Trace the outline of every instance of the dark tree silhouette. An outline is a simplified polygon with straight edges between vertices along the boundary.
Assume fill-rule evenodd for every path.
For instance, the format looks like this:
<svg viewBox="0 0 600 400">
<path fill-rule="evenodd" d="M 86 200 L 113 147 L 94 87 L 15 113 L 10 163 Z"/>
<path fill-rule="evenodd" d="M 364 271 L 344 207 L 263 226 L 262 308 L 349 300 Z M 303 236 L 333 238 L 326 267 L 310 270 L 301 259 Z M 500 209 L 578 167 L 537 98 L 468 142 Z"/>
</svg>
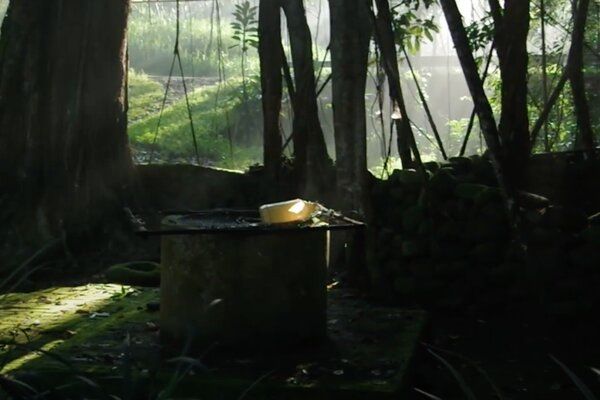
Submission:
<svg viewBox="0 0 600 400">
<path fill-rule="evenodd" d="M 506 166 L 508 174 L 512 175 L 511 179 L 517 180 L 531 153 L 527 100 L 527 72 L 528 64 L 527 39 L 529 28 L 530 2 L 521 0 L 505 0 L 504 9 L 500 10 L 496 0 L 489 0 L 493 5 L 494 26 L 496 49 L 499 61 L 502 84 L 501 89 L 501 112 L 499 126 L 500 139 L 505 153 L 510 156 L 511 161 Z"/>
<path fill-rule="evenodd" d="M 107 213 L 120 206 L 120 197 L 129 180 L 131 162 L 126 133 L 126 30 L 129 7 L 129 0 L 11 0 L 0 38 L 0 186 L 5 200 L 17 202 L 22 214 L 10 216 L 36 238 L 45 238 L 58 235 L 64 231 L 87 229 L 103 223 L 109 219 Z"/>
<path fill-rule="evenodd" d="M 295 85 L 293 130 L 294 156 L 294 164 L 299 175 L 303 193 L 310 197 L 316 196 L 328 183 L 324 172 L 330 168 L 331 161 L 328 155 L 323 133 L 319 119 L 314 69 L 313 63 L 312 40 L 302 0 L 282 0 L 282 7 L 285 14 L 290 38 Z"/>
<path fill-rule="evenodd" d="M 336 157 L 337 183 L 343 208 L 364 211 L 367 175 L 366 156 L 366 133 L 365 94 L 368 60 L 369 45 L 372 29 L 369 1 L 359 0 L 350 5 L 345 0 L 330 0 L 332 84 L 332 95 Z"/>
<path fill-rule="evenodd" d="M 397 136 L 397 147 L 403 168 L 411 168 L 415 166 L 411 153 L 411 144 L 414 140 L 414 136 L 407 113 L 401 85 L 398 64 L 398 59 L 392 23 L 392 17 L 388 0 L 376 0 L 377 10 L 377 15 L 375 19 L 375 36 L 382 55 L 382 65 L 387 76 L 391 102 L 399 109 L 401 115 L 401 119 L 395 121 Z"/>
<path fill-rule="evenodd" d="M 263 145 L 264 163 L 265 168 L 271 173 L 276 173 L 279 169 L 282 152 L 282 141 L 280 131 L 280 117 L 282 93 L 282 79 L 283 57 L 281 50 L 281 27 L 280 6 L 277 1 L 263 1 L 259 4 L 259 53 L 261 73 L 262 100 L 264 135 Z"/>
<path fill-rule="evenodd" d="M 466 30 L 463 24 L 461 15 L 455 0 L 443 0 L 441 4 L 467 84 L 474 103 L 474 108 L 479 120 L 482 132 L 494 166 L 498 182 L 506 197 L 508 211 L 512 215 L 515 210 L 514 197 L 514 184 L 506 173 L 508 160 L 507 155 L 500 142 L 500 137 L 491 106 L 485 92 L 481 78 L 469 42 Z"/>
<path fill-rule="evenodd" d="M 591 150 L 595 147 L 593 130 L 591 123 L 590 111 L 585 90 L 584 69 L 584 56 L 583 51 L 584 45 L 585 27 L 589 9 L 589 0 L 579 0 L 576 4 L 574 12 L 574 28 L 572 32 L 571 43 L 568 62 L 568 71 L 573 97 L 575 111 L 579 133 L 576 139 L 575 144 L 576 148 L 581 148 L 587 150 Z"/>
</svg>

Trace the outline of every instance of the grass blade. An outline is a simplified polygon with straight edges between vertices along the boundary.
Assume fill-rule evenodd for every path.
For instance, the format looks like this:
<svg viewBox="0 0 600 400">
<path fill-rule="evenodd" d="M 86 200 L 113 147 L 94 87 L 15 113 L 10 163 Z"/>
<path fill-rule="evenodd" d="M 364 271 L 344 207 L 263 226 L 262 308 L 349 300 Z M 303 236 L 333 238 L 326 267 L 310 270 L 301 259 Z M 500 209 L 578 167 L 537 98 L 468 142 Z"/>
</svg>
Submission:
<svg viewBox="0 0 600 400">
<path fill-rule="evenodd" d="M 426 348 L 434 350 L 457 358 L 465 362 L 473 367 L 486 381 L 490 386 L 494 392 L 498 400 L 504 400 L 504 397 L 500 389 L 494 382 L 486 371 L 481 367 L 477 363 L 477 362 L 461 354 L 448 350 L 443 349 L 426 343 L 422 343 Z"/>
<path fill-rule="evenodd" d="M 272 374 L 275 371 L 273 370 L 264 374 L 257 379 L 248 387 L 244 390 L 238 398 L 238 400 L 242 400 L 247 396 L 250 391 L 262 381 Z"/>
<path fill-rule="evenodd" d="M 452 374 L 458 383 L 462 390 L 468 400 L 477 400 L 473 392 L 468 386 L 460 373 L 446 360 L 441 356 L 436 353 L 430 349 L 426 350 L 431 354 L 443 364 Z"/>
<path fill-rule="evenodd" d="M 564 364 L 552 355 L 549 356 L 553 361 L 559 365 L 577 387 L 585 398 L 588 400 L 597 400 L 597 399 L 590 390 L 577 375 Z"/>
<path fill-rule="evenodd" d="M 414 390 L 418 393 L 423 395 L 428 398 L 432 400 L 443 400 L 439 397 L 424 391 L 418 388 L 414 388 Z"/>
<path fill-rule="evenodd" d="M 37 390 L 28 384 L 14 378 L 4 375 L 0 375 L 0 389 L 2 389 L 10 395 L 18 397 L 25 397 L 34 396 L 38 394 Z"/>
<path fill-rule="evenodd" d="M 172 358 L 166 361 L 168 363 L 179 363 L 186 364 L 199 369 L 203 371 L 208 371 L 208 367 L 198 359 L 197 359 L 190 357 L 183 356 L 179 356 L 179 357 Z"/>
</svg>

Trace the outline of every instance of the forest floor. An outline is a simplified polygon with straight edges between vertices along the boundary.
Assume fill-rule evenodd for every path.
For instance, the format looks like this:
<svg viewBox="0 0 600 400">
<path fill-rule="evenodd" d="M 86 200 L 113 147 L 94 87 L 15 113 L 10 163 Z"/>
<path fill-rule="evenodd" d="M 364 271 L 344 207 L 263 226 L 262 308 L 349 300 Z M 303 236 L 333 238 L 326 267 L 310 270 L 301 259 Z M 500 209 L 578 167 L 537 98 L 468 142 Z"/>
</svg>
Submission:
<svg viewBox="0 0 600 400">
<path fill-rule="evenodd" d="M 520 315 L 486 314 L 470 316 L 436 314 L 432 313 L 429 343 L 435 353 L 443 357 L 456 370 L 477 399 L 584 399 L 582 391 L 574 384 L 567 371 L 557 363 L 562 363 L 596 394 L 600 396 L 600 346 L 598 340 L 600 329 L 594 316 L 576 317 L 566 320 L 551 320 L 539 315 L 524 314 Z M 430 354 L 423 354 L 414 386 L 445 399 L 454 398 L 466 398 L 459 382 L 450 369 Z"/>
<path fill-rule="evenodd" d="M 540 314 L 523 310 L 521 314 L 508 314 L 498 311 L 476 314 L 430 312 L 429 328 L 419 349 L 417 361 L 409 375 L 413 378 L 409 383 L 409 391 L 415 399 L 427 399 L 425 395 L 417 393 L 416 389 L 435 395 L 444 400 L 467 398 L 460 386 L 461 379 L 474 394 L 474 399 L 578 399 L 584 397 L 569 375 L 571 371 L 587 385 L 596 396 L 600 395 L 600 346 L 598 342 L 600 327 L 596 322 L 597 316 L 574 316 L 568 319 L 549 319 Z M 54 286 L 79 286 L 91 282 L 103 282 L 102 271 L 111 264 L 122 261 L 151 258 L 156 260 L 158 243 L 140 239 L 135 246 L 113 245 L 109 257 L 106 252 L 91 252 L 77 264 L 51 274 L 41 273 L 36 279 L 25 282 L 27 291 L 41 290 Z M 552 359 L 552 355 L 567 367 L 568 371 Z M 428 348 L 441 357 L 444 361 L 429 353 Z M 124 292 L 122 299 L 127 302 L 129 298 Z M 502 393 L 502 397 L 495 395 L 496 390 Z M 121 297 L 118 289 L 113 295 Z M 146 298 L 131 297 L 142 301 Z"/>
<path fill-rule="evenodd" d="M 153 398 L 160 391 L 159 399 L 177 395 L 217 399 L 239 398 L 252 392 L 252 398 L 268 399 L 275 398 L 365 399 L 390 398 L 406 381 L 416 348 L 426 322 L 426 313 L 416 310 L 406 310 L 370 305 L 351 292 L 335 288 L 329 290 L 328 340 L 324 344 L 305 347 L 290 347 L 278 352 L 244 349 L 223 353 L 213 347 L 201 351 L 201 355 L 186 352 L 187 344 L 181 343 L 172 348 L 159 341 L 160 322 L 158 316 L 159 290 L 154 288 L 136 288 L 113 284 L 89 284 L 75 287 L 55 287 L 28 293 L 13 293 L 2 297 L 0 304 L 0 373 L 21 385 L 6 386 L 0 379 L 0 396 L 3 389 L 13 396 L 27 392 L 48 393 L 54 396 L 78 396 L 92 398 L 101 393 L 126 398 Z"/>
<path fill-rule="evenodd" d="M 409 374 L 412 378 L 407 389 L 416 399 L 428 397 L 417 393 L 416 389 L 438 396 L 442 399 L 462 399 L 467 398 L 459 380 L 464 380 L 464 386 L 473 392 L 475 399 L 573 399 L 583 398 L 580 390 L 573 382 L 567 370 L 563 369 L 552 357 L 561 362 L 590 388 L 593 393 L 600 394 L 600 348 L 598 341 L 600 330 L 593 317 L 581 317 L 564 320 L 552 320 L 533 314 L 511 315 L 493 312 L 477 315 L 451 315 L 433 312 L 429 319 L 429 328 L 419 348 L 417 360 Z M 102 281 L 102 274 L 82 275 L 68 280 L 68 285 L 77 285 L 91 281 Z M 128 301 L 127 292 L 120 296 L 120 290 L 114 289 L 111 296 Z M 137 301 L 149 300 L 143 297 L 131 297 Z M 59 280 L 54 280 L 53 285 L 59 284 Z M 45 285 L 40 283 L 37 290 Z M 503 397 L 497 396 L 498 391 Z M 428 349 L 436 354 L 429 353 Z"/>
</svg>

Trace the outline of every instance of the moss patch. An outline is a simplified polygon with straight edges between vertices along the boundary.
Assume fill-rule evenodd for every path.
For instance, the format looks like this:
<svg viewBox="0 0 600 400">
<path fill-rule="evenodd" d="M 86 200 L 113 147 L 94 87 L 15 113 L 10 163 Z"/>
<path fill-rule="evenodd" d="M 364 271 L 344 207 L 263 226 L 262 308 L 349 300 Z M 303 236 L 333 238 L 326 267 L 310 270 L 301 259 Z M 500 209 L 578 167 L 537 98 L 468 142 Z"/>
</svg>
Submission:
<svg viewBox="0 0 600 400">
<path fill-rule="evenodd" d="M 329 292 L 328 343 L 276 354 L 227 354 L 211 351 L 201 360 L 189 357 L 171 359 L 167 356 L 162 358 L 157 326 L 158 314 L 147 310 L 146 304 L 158 300 L 158 291 L 154 289 L 139 289 L 117 285 L 88 285 L 74 288 L 55 288 L 28 294 L 9 294 L 0 303 L 0 334 L 3 343 L 0 356 L 4 360 L 2 374 L 26 382 L 39 391 L 52 389 L 57 396 L 74 395 L 92 397 L 105 393 L 120 396 L 149 397 L 163 391 L 179 396 L 197 396 L 200 392 L 203 398 L 237 398 L 248 389 L 250 398 L 354 398 L 358 399 L 396 397 L 406 381 L 406 374 L 425 325 L 425 313 L 372 306 L 338 289 Z"/>
</svg>

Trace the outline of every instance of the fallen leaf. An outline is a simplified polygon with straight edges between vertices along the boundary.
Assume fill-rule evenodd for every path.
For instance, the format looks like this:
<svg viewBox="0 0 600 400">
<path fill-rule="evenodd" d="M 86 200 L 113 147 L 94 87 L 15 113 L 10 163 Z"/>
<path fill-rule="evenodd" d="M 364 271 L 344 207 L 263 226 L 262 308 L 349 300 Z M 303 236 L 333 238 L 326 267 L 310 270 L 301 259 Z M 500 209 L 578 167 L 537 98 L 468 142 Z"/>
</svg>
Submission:
<svg viewBox="0 0 600 400">
<path fill-rule="evenodd" d="M 209 307 L 209 308 L 214 306 L 222 302 L 223 300 L 219 298 L 217 299 L 215 299 L 212 301 L 211 302 L 208 307 Z"/>
<path fill-rule="evenodd" d="M 149 322 L 146 322 L 146 330 L 151 331 L 155 331 L 159 329 L 159 326 L 155 323 L 151 321 L 147 321 Z"/>
<path fill-rule="evenodd" d="M 70 330 L 65 330 L 62 334 L 62 335 L 64 338 L 68 338 L 73 337 L 76 333 L 76 331 Z"/>
<path fill-rule="evenodd" d="M 339 285 L 339 282 L 337 281 L 336 281 L 332 282 L 333 283 L 327 285 L 327 289 L 329 290 L 334 288 Z"/>
<path fill-rule="evenodd" d="M 110 313 L 106 312 L 95 312 L 91 314 L 89 318 L 91 319 L 96 318 L 102 318 L 109 317 L 110 315 Z"/>
</svg>

